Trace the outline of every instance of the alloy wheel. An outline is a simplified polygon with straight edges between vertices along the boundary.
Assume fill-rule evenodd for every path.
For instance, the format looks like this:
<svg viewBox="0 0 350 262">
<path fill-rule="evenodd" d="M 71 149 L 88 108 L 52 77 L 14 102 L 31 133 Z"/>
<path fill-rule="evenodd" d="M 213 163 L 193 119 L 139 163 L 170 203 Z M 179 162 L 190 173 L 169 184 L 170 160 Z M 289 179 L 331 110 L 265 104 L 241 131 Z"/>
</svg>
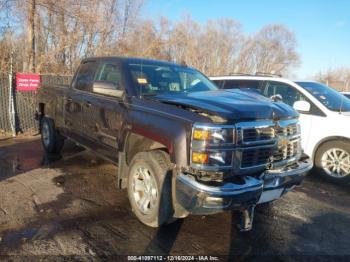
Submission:
<svg viewBox="0 0 350 262">
<path fill-rule="evenodd" d="M 151 172 L 147 168 L 143 167 L 138 167 L 132 175 L 131 180 L 132 178 L 132 193 L 137 207 L 141 213 L 146 214 L 150 214 L 156 205 L 157 205 L 158 193 L 156 182 L 154 177 Z"/>
<path fill-rule="evenodd" d="M 350 173 L 350 154 L 346 151 L 342 149 L 338 148 L 332 148 L 326 151 L 323 153 L 321 160 L 322 167 L 327 174 L 333 177 L 338 178 L 342 178 L 349 175 Z"/>
</svg>

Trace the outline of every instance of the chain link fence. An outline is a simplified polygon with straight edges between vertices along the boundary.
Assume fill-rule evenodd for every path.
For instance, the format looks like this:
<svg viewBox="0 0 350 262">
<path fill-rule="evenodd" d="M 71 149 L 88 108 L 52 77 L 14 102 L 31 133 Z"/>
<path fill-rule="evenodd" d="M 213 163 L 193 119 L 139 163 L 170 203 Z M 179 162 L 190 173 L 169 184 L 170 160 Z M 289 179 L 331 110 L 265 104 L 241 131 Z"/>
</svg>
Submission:
<svg viewBox="0 0 350 262">
<path fill-rule="evenodd" d="M 38 122 L 34 119 L 37 102 L 37 91 L 17 91 L 16 88 L 14 79 L 12 79 L 12 92 L 10 92 L 10 81 L 9 74 L 1 73 L 0 74 L 0 136 L 7 136 L 12 134 L 12 125 L 13 121 L 11 121 L 12 117 L 11 99 L 13 99 L 13 107 L 15 122 L 14 120 L 15 125 L 14 129 L 16 134 L 21 133 L 28 133 L 32 134 L 38 132 Z M 73 76 L 42 75 L 41 76 L 41 85 L 43 89 L 46 85 L 69 84 Z"/>
<path fill-rule="evenodd" d="M 10 78 L 9 80 L 9 75 L 4 73 L 0 73 L 0 135 L 5 136 L 11 133 L 12 129 L 11 125 L 10 104 L 10 95 L 9 84 Z"/>
</svg>

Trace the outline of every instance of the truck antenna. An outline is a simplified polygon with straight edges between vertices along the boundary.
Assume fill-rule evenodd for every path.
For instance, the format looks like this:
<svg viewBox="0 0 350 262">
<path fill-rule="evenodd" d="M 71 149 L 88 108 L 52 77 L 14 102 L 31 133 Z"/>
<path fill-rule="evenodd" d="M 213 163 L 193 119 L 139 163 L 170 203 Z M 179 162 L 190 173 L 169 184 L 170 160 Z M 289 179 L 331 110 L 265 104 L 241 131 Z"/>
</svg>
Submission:
<svg viewBox="0 0 350 262">
<path fill-rule="evenodd" d="M 143 75 L 143 60 L 141 60 L 140 71 L 140 77 L 144 76 Z M 140 82 L 139 85 L 140 91 L 139 89 L 140 98 L 142 98 L 142 85 Z"/>
<path fill-rule="evenodd" d="M 340 115 L 342 112 L 343 103 L 344 101 L 345 97 L 346 96 L 342 95 L 340 107 L 339 112 Z"/>
</svg>

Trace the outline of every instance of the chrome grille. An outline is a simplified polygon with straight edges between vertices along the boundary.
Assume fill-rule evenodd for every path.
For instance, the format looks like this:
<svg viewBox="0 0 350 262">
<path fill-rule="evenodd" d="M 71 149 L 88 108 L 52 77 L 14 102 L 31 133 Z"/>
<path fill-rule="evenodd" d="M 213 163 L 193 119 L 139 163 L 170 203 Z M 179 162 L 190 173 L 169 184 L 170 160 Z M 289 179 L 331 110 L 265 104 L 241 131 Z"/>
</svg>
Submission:
<svg viewBox="0 0 350 262">
<path fill-rule="evenodd" d="M 272 165 L 282 161 L 287 161 L 297 156 L 300 151 L 300 140 L 298 139 L 289 143 L 285 147 L 275 150 L 277 149 L 269 147 L 264 147 L 251 149 L 247 149 L 242 152 L 241 168 L 246 168 L 269 164 L 270 161 Z"/>
<path fill-rule="evenodd" d="M 259 148 L 255 149 L 248 149 L 243 151 L 242 154 L 242 158 L 241 167 L 243 168 L 247 168 L 255 166 L 264 165 L 268 163 L 269 159 L 273 152 L 273 148 Z"/>
<path fill-rule="evenodd" d="M 265 165 L 270 163 L 277 167 L 283 165 L 285 162 L 292 161 L 301 153 L 300 136 L 300 131 L 296 120 L 285 120 L 277 123 L 272 123 L 268 126 L 260 126 L 254 128 L 254 126 L 242 127 L 241 132 L 242 149 L 241 154 L 241 168 L 251 168 Z"/>
<path fill-rule="evenodd" d="M 297 139 L 293 141 L 290 141 L 287 145 L 282 148 L 277 149 L 273 157 L 273 162 L 277 162 L 286 160 L 293 157 L 297 156 L 300 150 L 300 139 Z"/>
<path fill-rule="evenodd" d="M 294 136 L 298 134 L 298 128 L 297 124 L 293 124 L 283 127 L 277 127 L 276 130 L 276 134 L 279 136 Z"/>
<path fill-rule="evenodd" d="M 275 131 L 273 127 L 260 127 L 258 128 L 247 128 L 243 130 L 243 142 L 254 142 L 259 141 L 270 140 L 274 138 L 275 136 Z"/>
</svg>

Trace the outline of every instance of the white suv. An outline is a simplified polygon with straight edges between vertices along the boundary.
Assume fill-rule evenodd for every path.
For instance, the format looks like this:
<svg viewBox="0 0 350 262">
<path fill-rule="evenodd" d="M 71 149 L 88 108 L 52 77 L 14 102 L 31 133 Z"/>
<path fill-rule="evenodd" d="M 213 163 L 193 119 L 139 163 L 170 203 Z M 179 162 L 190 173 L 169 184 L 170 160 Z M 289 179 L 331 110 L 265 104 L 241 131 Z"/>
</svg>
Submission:
<svg viewBox="0 0 350 262">
<path fill-rule="evenodd" d="M 293 107 L 300 113 L 300 121 L 302 136 L 302 147 L 305 153 L 311 157 L 314 161 L 314 166 L 318 173 L 331 180 L 338 183 L 350 182 L 350 100 L 333 89 L 317 82 L 309 81 L 292 81 L 279 77 L 238 75 L 236 76 L 227 76 L 211 77 L 210 79 L 223 89 L 244 89 L 248 92 L 258 92 L 266 97 L 274 99 L 275 101 L 280 100 Z"/>
</svg>

